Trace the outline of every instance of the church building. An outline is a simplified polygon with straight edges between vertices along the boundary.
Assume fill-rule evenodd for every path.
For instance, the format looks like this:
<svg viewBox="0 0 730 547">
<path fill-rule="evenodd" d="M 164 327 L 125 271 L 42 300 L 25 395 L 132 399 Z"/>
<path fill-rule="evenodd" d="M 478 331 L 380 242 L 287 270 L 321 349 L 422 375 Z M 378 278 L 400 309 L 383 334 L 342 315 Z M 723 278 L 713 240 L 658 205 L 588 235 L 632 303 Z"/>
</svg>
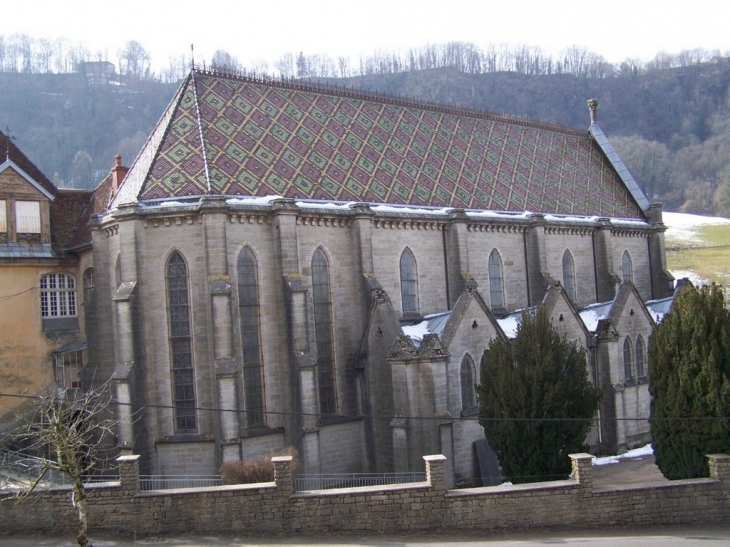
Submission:
<svg viewBox="0 0 730 547">
<path fill-rule="evenodd" d="M 546 304 L 557 328 L 587 348 L 589 376 L 605 393 L 589 442 L 595 448 L 622 450 L 648 439 L 647 422 L 621 421 L 622 416 L 648 416 L 646 348 L 657 317 L 650 306 L 663 307 L 673 292 L 673 277 L 666 271 L 661 206 L 649 203 L 595 121 L 597 101 L 589 101 L 590 127 L 579 130 L 507 116 L 293 81 L 268 80 L 192 69 L 129 169 L 118 163 L 98 188 L 88 212 L 95 285 L 86 306 L 88 363 L 97 382 L 111 379 L 118 401 L 118 447 L 140 454 L 145 474 L 216 473 L 222 462 L 276 454 L 289 445 L 298 448 L 305 473 L 420 471 L 425 454 L 447 455 L 450 477 L 478 477 L 474 443 L 485 435 L 477 420 L 476 393 L 481 355 L 493 338 L 514 336 L 515 311 Z"/>
</svg>

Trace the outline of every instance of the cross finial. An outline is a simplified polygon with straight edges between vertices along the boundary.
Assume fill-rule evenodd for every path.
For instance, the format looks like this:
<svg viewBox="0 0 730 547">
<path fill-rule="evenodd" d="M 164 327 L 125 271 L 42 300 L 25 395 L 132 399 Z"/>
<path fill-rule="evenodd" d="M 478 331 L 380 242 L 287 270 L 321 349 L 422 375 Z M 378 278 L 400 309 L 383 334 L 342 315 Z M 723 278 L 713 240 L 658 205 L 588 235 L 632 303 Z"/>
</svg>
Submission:
<svg viewBox="0 0 730 547">
<path fill-rule="evenodd" d="M 195 70 L 194 53 L 194 44 L 191 43 L 190 47 L 191 51 L 191 70 Z"/>
<path fill-rule="evenodd" d="M 6 161 L 10 160 L 9 159 L 10 142 L 12 138 L 12 140 L 16 140 L 16 137 L 10 135 L 10 129 L 7 125 L 5 129 L 6 139 Z"/>
</svg>

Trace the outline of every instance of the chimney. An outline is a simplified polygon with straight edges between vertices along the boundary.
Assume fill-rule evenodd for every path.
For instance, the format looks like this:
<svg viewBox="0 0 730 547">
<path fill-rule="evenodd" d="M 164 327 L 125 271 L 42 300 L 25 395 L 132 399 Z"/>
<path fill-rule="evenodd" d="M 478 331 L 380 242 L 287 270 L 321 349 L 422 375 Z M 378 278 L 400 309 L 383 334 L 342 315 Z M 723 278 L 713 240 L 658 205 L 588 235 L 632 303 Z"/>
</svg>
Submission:
<svg viewBox="0 0 730 547">
<path fill-rule="evenodd" d="M 596 99 L 589 99 L 587 102 L 590 116 L 591 124 L 596 123 L 597 116 L 598 100 Z"/>
<path fill-rule="evenodd" d="M 120 155 L 115 155 L 115 164 L 111 171 L 112 177 L 113 193 L 115 196 L 129 169 L 128 167 L 123 167 L 121 161 L 122 159 Z"/>
</svg>

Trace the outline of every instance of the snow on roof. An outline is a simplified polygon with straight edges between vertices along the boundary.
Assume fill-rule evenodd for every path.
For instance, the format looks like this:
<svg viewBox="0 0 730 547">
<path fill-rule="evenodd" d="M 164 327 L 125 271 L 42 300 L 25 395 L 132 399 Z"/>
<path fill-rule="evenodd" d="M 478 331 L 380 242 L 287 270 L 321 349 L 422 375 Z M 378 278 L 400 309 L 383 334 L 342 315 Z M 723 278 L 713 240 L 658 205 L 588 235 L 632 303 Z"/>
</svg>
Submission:
<svg viewBox="0 0 730 547">
<path fill-rule="evenodd" d="M 273 196 L 255 197 L 251 197 L 231 198 L 226 200 L 227 205 L 228 204 L 259 205 L 270 205 L 273 201 L 278 199 L 282 199 L 282 197 L 278 195 L 271 195 Z"/>
<path fill-rule="evenodd" d="M 595 332 L 598 326 L 598 322 L 607 317 L 613 304 L 613 300 L 608 302 L 600 303 L 587 306 L 579 311 L 579 314 L 582 320 L 589 332 Z"/>
<path fill-rule="evenodd" d="M 675 295 L 672 296 L 662 299 L 646 301 L 646 306 L 655 323 L 659 324 L 670 310 Z"/>
<path fill-rule="evenodd" d="M 451 311 L 425 316 L 424 320 L 414 325 L 406 325 L 401 327 L 405 336 L 410 337 L 416 347 L 419 347 L 424 336 L 428 334 L 433 334 L 442 335 L 446 324 L 451 315 Z"/>
<path fill-rule="evenodd" d="M 502 330 L 506 336 L 510 339 L 514 339 L 517 335 L 518 330 L 521 323 L 521 315 L 511 314 L 511 315 L 501 318 L 496 319 Z"/>
</svg>

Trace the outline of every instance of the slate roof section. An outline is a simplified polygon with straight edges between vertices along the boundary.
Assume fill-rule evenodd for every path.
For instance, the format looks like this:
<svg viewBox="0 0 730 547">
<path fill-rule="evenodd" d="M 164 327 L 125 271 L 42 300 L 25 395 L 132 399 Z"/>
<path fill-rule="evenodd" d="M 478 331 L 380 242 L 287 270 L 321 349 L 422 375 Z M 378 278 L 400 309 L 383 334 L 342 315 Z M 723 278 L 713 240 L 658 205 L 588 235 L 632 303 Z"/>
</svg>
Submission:
<svg viewBox="0 0 730 547">
<path fill-rule="evenodd" d="M 380 203 L 506 211 L 528 211 L 559 214 L 645 219 L 642 205 L 628 188 L 602 147 L 586 132 L 509 117 L 373 95 L 311 84 L 264 81 L 222 73 L 194 71 L 187 77 L 132 167 L 110 208 L 129 202 L 212 194 L 261 197 L 271 195 L 302 199 Z"/>
<path fill-rule="evenodd" d="M 597 124 L 595 122 L 590 125 L 589 130 L 590 134 L 601 148 L 628 189 L 636 201 L 644 211 L 648 210 L 650 204 L 628 169 L 615 150 L 608 139 Z"/>
<path fill-rule="evenodd" d="M 53 196 L 55 196 L 58 190 L 55 186 L 15 144 L 12 138 L 8 139 L 6 134 L 0 131 L 0 165 L 8 159 L 12 161 L 37 183 Z"/>
<path fill-rule="evenodd" d="M 78 226 L 68 243 L 67 248 L 70 250 L 78 250 L 92 245 L 92 238 L 90 229 L 88 225 L 92 215 L 105 212 L 112 196 L 112 174 L 110 173 L 97 187 L 94 191 L 88 193 L 87 205 L 84 210 L 78 221 Z"/>
<path fill-rule="evenodd" d="M 65 255 L 78 229 L 85 228 L 83 220 L 84 214 L 91 200 L 92 192 L 87 191 L 64 189 L 58 189 L 55 199 L 50 206 L 51 243 L 56 257 Z"/>
</svg>

